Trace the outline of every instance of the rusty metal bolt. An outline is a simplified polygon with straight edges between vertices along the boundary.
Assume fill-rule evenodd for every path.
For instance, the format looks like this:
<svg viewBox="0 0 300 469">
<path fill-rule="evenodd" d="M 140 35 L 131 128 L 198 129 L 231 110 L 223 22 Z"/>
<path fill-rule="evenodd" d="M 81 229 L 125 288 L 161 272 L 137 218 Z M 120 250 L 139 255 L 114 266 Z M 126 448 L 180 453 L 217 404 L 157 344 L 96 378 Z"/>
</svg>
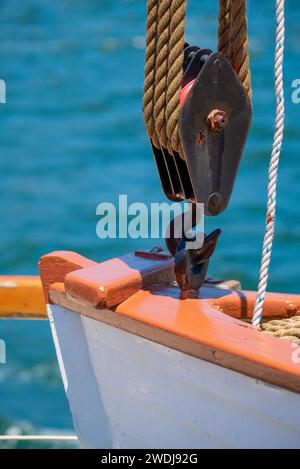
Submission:
<svg viewBox="0 0 300 469">
<path fill-rule="evenodd" d="M 291 302 L 287 302 L 286 311 L 289 318 L 292 317 L 293 317 L 299 314 L 299 307 L 298 307 L 292 303 Z"/>
<path fill-rule="evenodd" d="M 205 136 L 200 130 L 197 135 L 196 144 L 201 145 L 203 145 L 205 142 Z"/>
<path fill-rule="evenodd" d="M 213 64 L 213 67 L 216 72 L 219 72 L 221 70 L 222 66 L 221 60 L 220 59 L 216 59 Z"/>
<path fill-rule="evenodd" d="M 222 199 L 221 195 L 217 192 L 215 192 L 210 195 L 208 199 L 208 208 L 209 212 L 211 215 L 215 215 L 218 214 L 221 209 Z"/>
<path fill-rule="evenodd" d="M 217 132 L 221 132 L 223 128 L 227 125 L 228 119 L 227 113 L 226 112 L 221 110 L 216 109 L 212 111 L 211 112 L 207 119 L 207 125 L 210 130 Z"/>
</svg>

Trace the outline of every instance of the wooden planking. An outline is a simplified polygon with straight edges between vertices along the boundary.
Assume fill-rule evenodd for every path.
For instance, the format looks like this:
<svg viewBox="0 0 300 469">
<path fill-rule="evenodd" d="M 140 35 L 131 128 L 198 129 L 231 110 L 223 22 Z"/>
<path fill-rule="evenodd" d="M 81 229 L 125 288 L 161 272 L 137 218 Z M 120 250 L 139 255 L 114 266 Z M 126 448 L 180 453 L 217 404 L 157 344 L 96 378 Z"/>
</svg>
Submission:
<svg viewBox="0 0 300 469">
<path fill-rule="evenodd" d="M 218 448 L 222 447 L 237 448 L 298 448 L 300 444 L 300 395 L 296 394 L 203 360 L 188 355 L 112 326 L 79 315 L 57 305 L 49 305 L 49 311 L 51 328 L 67 396 L 74 419 L 75 430 L 80 440 L 87 447 L 146 448 Z M 97 313 L 106 317 L 106 310 Z"/>
<path fill-rule="evenodd" d="M 166 286 L 151 287 L 151 282 L 155 283 L 155 273 L 170 270 L 170 266 L 165 269 L 159 260 L 159 268 L 150 265 L 148 260 L 142 259 L 137 260 L 133 255 L 126 256 L 99 264 L 92 263 L 73 253 L 64 252 L 51 254 L 42 258 L 40 265 L 41 278 L 50 301 L 83 315 L 103 322 L 183 352 L 281 387 L 300 393 L 300 368 L 292 360 L 293 349 L 291 344 L 269 336 L 240 320 L 250 318 L 255 298 L 255 292 L 223 290 L 204 286 L 199 292 L 188 293 L 180 291 L 178 287 Z M 300 296 L 269 293 L 266 297 L 264 312 L 265 318 L 276 317 L 288 317 L 299 313 L 300 305 Z M 148 289 L 142 289 L 147 283 Z"/>
<path fill-rule="evenodd" d="M 47 318 L 45 302 L 40 277 L 36 276 L 0 276 L 0 318 Z"/>
<path fill-rule="evenodd" d="M 292 378 L 294 389 L 300 392 L 300 365 L 292 362 L 292 356 L 294 349 L 291 343 L 277 339 L 266 334 L 252 326 L 218 311 L 212 307 L 207 298 L 212 294 L 206 291 L 202 291 L 202 298 L 187 297 L 183 300 L 177 288 L 172 287 L 164 288 L 154 287 L 148 290 L 140 292 L 118 306 L 116 311 L 135 320 L 140 321 L 160 330 L 164 330 L 186 341 L 190 341 L 209 348 L 213 353 L 215 361 L 224 366 L 231 367 L 231 363 L 240 368 L 236 371 L 253 370 L 256 378 L 264 380 L 266 371 L 266 376 L 281 374 L 281 380 L 276 384 L 285 387 L 284 381 L 288 382 Z M 223 361 L 222 357 L 223 353 L 232 358 Z M 239 366 L 239 362 L 244 363 L 243 366 Z M 225 290 L 222 296 L 226 298 Z M 245 361 L 250 364 L 246 366 Z"/>
<path fill-rule="evenodd" d="M 178 289 L 158 288 L 140 291 L 118 306 L 116 311 L 92 307 L 89 303 L 68 298 L 65 294 L 61 284 L 54 284 L 50 290 L 50 298 L 52 303 L 82 315 L 110 325 L 182 352 L 266 382 L 295 392 L 300 394 L 300 369 L 298 364 L 293 363 L 292 358 L 293 349 L 292 344 L 275 338 L 261 332 L 249 325 L 215 310 L 205 300 L 201 301 L 192 298 L 184 300 L 178 296 Z"/>
</svg>

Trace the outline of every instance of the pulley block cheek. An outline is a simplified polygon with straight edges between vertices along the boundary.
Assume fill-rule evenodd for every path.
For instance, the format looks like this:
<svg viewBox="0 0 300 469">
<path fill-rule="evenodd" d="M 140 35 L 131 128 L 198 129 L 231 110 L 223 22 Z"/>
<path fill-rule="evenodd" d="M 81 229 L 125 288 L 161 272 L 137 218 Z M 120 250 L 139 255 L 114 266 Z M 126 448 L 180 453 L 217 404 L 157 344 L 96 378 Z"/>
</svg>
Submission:
<svg viewBox="0 0 300 469">
<path fill-rule="evenodd" d="M 239 78 L 234 71 L 231 65 L 221 53 L 216 52 L 210 55 L 201 69 L 196 79 L 192 81 L 183 88 L 181 100 L 182 106 L 179 121 L 179 131 L 185 159 L 193 190 L 195 202 L 204 203 L 205 215 L 217 215 L 224 211 L 229 202 L 239 165 L 250 127 L 252 114 L 252 108 L 250 100 Z"/>
<path fill-rule="evenodd" d="M 165 195 L 172 201 L 179 201 L 186 200 L 195 202 L 195 195 L 186 161 L 176 152 L 162 146 L 157 148 L 151 140 L 152 149 L 162 186 Z M 189 90 L 196 79 L 201 69 L 212 52 L 210 49 L 201 49 L 197 46 L 191 46 L 185 43 L 184 50 L 184 60 L 183 64 L 184 74 L 182 84 L 181 100 L 184 105 L 184 96 L 186 97 Z"/>
<path fill-rule="evenodd" d="M 252 114 L 252 108 L 250 100 L 240 80 L 229 63 L 222 54 L 186 44 L 184 50 L 184 74 L 180 99 L 181 111 L 179 121 L 179 131 L 183 152 L 183 159 L 177 152 L 171 152 L 165 147 L 157 148 L 152 145 L 154 155 L 164 192 L 169 199 L 174 201 L 187 200 L 193 202 L 204 203 L 205 215 L 217 215 L 225 209 L 229 201 L 242 154 L 250 126 Z"/>
<path fill-rule="evenodd" d="M 205 215 L 217 215 L 225 209 L 229 202 L 238 168 L 250 126 L 252 114 L 251 102 L 240 80 L 229 63 L 221 53 L 214 53 L 210 50 L 186 44 L 184 50 L 184 73 L 180 98 L 179 132 L 183 154 L 180 155 L 169 148 L 152 146 L 163 189 L 167 197 L 172 201 L 189 200 L 193 207 L 195 203 L 203 203 Z M 171 253 L 175 258 L 175 273 L 178 284 L 182 290 L 198 290 L 204 282 L 210 258 L 214 251 L 221 231 L 216 230 L 204 238 L 204 245 L 198 249 L 187 249 L 185 237 L 178 239 L 171 237 L 166 239 L 167 245 Z"/>
</svg>

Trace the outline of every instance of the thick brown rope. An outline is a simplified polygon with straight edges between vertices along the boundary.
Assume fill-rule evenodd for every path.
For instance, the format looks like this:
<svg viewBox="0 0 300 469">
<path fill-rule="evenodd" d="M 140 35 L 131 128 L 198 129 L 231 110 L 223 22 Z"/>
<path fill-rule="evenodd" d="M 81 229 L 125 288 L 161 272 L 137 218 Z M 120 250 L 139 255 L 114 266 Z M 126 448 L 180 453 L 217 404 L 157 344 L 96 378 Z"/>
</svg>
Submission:
<svg viewBox="0 0 300 469">
<path fill-rule="evenodd" d="M 178 118 L 180 110 L 179 101 L 183 71 L 183 56 L 185 21 L 186 0 L 147 0 L 147 7 L 146 61 L 143 106 L 144 116 L 147 132 L 153 143 L 158 149 L 161 145 L 168 148 L 170 153 L 177 150 L 182 156 L 182 151 L 178 131 Z"/>
<path fill-rule="evenodd" d="M 168 147 L 167 128 L 166 110 L 167 104 L 167 93 L 168 87 L 167 83 L 168 79 L 168 58 L 169 52 L 170 32 L 171 8 L 172 0 L 159 1 L 158 14 L 158 26 L 157 33 L 158 31 L 156 66 L 155 86 L 154 101 L 154 110 L 155 126 L 156 132 L 159 138 L 160 145 L 167 148 Z"/>
<path fill-rule="evenodd" d="M 186 19 L 186 0 L 173 0 L 172 3 L 171 13 L 170 36 L 169 70 L 168 77 L 167 102 L 166 116 L 167 118 L 167 135 L 170 142 L 170 146 L 183 157 L 183 153 L 179 136 L 178 128 L 178 124 L 180 109 L 179 103 L 180 97 L 181 86 L 183 75 L 183 52 L 185 40 L 184 36 Z"/>
<path fill-rule="evenodd" d="M 229 60 L 231 59 L 231 6 L 232 0 L 219 0 L 219 17 L 218 40 L 218 51 L 223 53 L 225 57 Z"/>
<path fill-rule="evenodd" d="M 218 50 L 223 53 L 226 58 L 231 62 L 233 68 L 238 75 L 250 99 L 252 98 L 251 83 L 251 76 L 249 64 L 248 43 L 247 10 L 246 12 L 246 0 L 219 0 L 219 18 L 218 41 Z"/>
<path fill-rule="evenodd" d="M 250 99 L 252 94 L 251 87 L 251 77 L 249 65 L 248 44 L 247 19 L 246 6 L 246 0 L 241 0 L 237 1 L 233 1 L 231 11 L 231 55 L 230 60 L 233 68 L 238 75 Z"/>
<path fill-rule="evenodd" d="M 159 139 L 156 133 L 155 127 L 154 108 L 155 81 L 156 69 L 157 43 L 158 5 L 157 0 L 147 0 L 147 21 L 146 26 L 147 30 L 146 41 L 146 62 L 145 71 L 144 90 L 143 105 L 144 119 L 148 135 L 151 139 L 154 145 L 159 148 Z"/>
<path fill-rule="evenodd" d="M 180 96 L 183 71 L 185 21 L 187 0 L 147 0 L 147 23 L 145 79 L 143 105 L 144 116 L 147 132 L 154 145 L 158 148 L 162 146 L 168 149 L 170 153 L 177 152 L 183 157 L 183 153 L 178 132 L 178 123 L 180 111 Z M 232 64 L 250 98 L 251 98 L 251 82 L 249 65 L 246 7 L 246 0 L 219 0 L 219 15 L 218 48 Z"/>
<path fill-rule="evenodd" d="M 295 316 L 287 319 L 277 320 L 273 320 L 262 324 L 262 328 L 264 332 L 279 338 L 296 342 L 300 344 L 300 316 Z"/>
</svg>

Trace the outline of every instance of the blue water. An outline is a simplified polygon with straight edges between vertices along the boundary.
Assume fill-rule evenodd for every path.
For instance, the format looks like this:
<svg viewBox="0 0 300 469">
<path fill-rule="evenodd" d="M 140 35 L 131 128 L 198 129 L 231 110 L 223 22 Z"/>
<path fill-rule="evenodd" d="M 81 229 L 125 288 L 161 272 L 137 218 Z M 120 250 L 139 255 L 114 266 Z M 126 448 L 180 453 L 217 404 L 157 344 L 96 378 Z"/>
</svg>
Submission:
<svg viewBox="0 0 300 469">
<path fill-rule="evenodd" d="M 7 82 L 7 104 L 0 106 L 0 215 L 1 225 L 0 248 L 0 274 L 36 274 L 38 258 L 43 254 L 56 249 L 73 250 L 98 261 L 130 251 L 137 247 L 150 247 L 154 241 L 136 240 L 99 240 L 96 236 L 96 206 L 102 201 L 116 201 L 119 193 L 128 194 L 129 202 L 138 201 L 150 202 L 164 200 L 144 129 L 141 108 L 143 80 L 145 0 L 9 0 L 0 4 L 0 34 L 1 78 Z M 274 1 L 249 0 L 249 23 L 254 96 L 254 121 L 230 206 L 224 215 L 206 221 L 207 230 L 221 226 L 223 233 L 209 272 L 219 277 L 240 279 L 244 288 L 256 288 L 265 216 L 267 169 L 272 140 L 274 107 L 273 84 Z M 0 434 L 6 431 L 32 433 L 41 431 L 72 432 L 72 424 L 56 362 L 47 322 L 1 321 L 0 336 L 7 344 L 7 365 L 0 365 Z M 300 77 L 300 10 L 298 0 L 288 0 L 287 5 L 287 40 L 285 70 L 287 117 L 286 136 L 280 169 L 278 203 L 277 232 L 271 267 L 270 290 L 299 292 L 300 210 L 300 168 L 298 140 L 300 136 L 300 107 L 291 102 L 291 81 Z M 206 47 L 216 48 L 217 2 L 189 2 L 187 41 Z"/>
</svg>

